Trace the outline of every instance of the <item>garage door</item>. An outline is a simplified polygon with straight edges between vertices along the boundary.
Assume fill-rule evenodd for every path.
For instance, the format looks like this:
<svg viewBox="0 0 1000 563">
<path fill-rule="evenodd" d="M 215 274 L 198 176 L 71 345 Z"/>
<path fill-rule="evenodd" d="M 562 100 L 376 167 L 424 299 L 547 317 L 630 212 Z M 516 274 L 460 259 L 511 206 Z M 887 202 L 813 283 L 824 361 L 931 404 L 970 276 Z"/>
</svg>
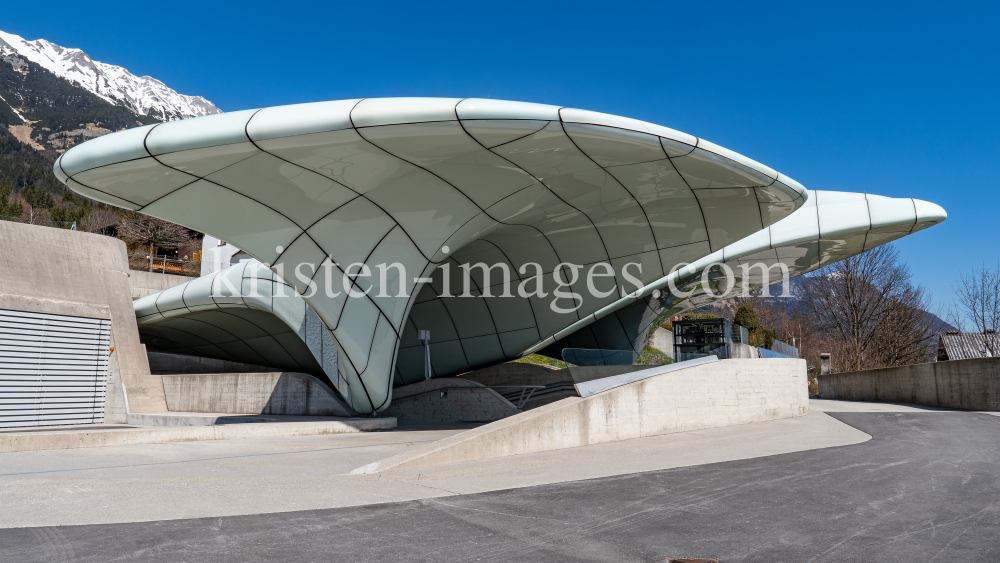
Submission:
<svg viewBox="0 0 1000 563">
<path fill-rule="evenodd" d="M 110 339 L 110 321 L 106 320 L 5 310 L 0 310 L 0 427 L 103 423 Z"/>
</svg>

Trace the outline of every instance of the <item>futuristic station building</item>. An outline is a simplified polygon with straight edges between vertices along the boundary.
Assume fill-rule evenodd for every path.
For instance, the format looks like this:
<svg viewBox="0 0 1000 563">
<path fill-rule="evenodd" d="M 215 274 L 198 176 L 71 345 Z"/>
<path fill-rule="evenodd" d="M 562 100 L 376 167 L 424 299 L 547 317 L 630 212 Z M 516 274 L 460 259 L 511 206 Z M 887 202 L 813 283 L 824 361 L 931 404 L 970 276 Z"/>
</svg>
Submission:
<svg viewBox="0 0 1000 563">
<path fill-rule="evenodd" d="M 426 361 L 420 331 L 429 331 L 431 368 L 435 377 L 456 375 L 537 352 L 559 358 L 563 349 L 641 350 L 652 324 L 715 299 L 735 283 L 763 284 L 767 266 L 773 283 L 782 264 L 793 277 L 933 225 L 947 218 L 943 209 L 932 203 L 857 193 L 812 191 L 773 169 L 692 135 L 633 119 L 557 106 L 483 99 L 389 98 L 323 102 L 235 112 L 134 128 L 91 140 L 67 151 L 55 164 L 56 175 L 72 190 L 99 201 L 171 221 L 227 241 L 255 258 L 134 302 L 142 339 L 149 348 L 257 364 L 313 374 L 332 386 L 358 414 L 386 409 L 395 387 L 424 380 Z M 762 265 L 737 281 L 721 272 L 749 262 Z"/>
</svg>

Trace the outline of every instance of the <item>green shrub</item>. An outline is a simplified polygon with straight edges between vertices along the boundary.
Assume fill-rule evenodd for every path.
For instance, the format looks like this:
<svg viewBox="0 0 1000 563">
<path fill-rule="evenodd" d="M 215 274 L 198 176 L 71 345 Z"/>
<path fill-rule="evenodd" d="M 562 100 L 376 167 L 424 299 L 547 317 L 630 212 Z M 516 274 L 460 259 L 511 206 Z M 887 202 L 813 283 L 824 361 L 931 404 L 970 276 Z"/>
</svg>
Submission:
<svg viewBox="0 0 1000 563">
<path fill-rule="evenodd" d="M 737 311 L 734 317 L 733 325 L 741 326 L 747 329 L 748 331 L 753 332 L 761 328 L 759 320 L 753 308 L 748 304 L 743 304 Z"/>
<path fill-rule="evenodd" d="M 737 311 L 734 317 L 733 325 L 745 327 L 749 334 L 749 344 L 760 348 L 771 349 L 776 338 L 776 333 L 771 330 L 763 328 L 760 323 L 759 319 L 752 307 L 748 304 L 743 304 Z"/>
</svg>

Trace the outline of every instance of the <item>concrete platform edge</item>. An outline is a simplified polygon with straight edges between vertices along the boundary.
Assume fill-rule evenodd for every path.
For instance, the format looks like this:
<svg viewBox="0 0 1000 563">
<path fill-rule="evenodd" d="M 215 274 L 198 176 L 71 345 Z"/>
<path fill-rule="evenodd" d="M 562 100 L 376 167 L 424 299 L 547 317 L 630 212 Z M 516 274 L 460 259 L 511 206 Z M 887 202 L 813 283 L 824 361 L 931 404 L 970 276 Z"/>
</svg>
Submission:
<svg viewBox="0 0 1000 563">
<path fill-rule="evenodd" d="M 146 444 L 157 444 L 175 442 L 306 436 L 340 434 L 390 430 L 396 428 L 396 419 L 392 417 L 380 417 L 311 422 L 245 423 L 210 426 L 174 426 L 150 428 L 143 427 L 122 429 L 66 431 L 48 433 L 42 432 L 8 433 L 0 434 L 0 453 Z"/>
</svg>

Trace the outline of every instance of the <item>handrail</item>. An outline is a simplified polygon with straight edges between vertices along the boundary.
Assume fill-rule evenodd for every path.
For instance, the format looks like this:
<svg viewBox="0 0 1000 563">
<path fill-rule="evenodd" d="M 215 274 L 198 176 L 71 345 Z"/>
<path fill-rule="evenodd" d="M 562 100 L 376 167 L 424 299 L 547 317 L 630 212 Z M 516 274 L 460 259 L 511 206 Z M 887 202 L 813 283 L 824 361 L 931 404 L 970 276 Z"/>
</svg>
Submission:
<svg viewBox="0 0 1000 563">
<path fill-rule="evenodd" d="M 60 228 L 71 230 L 77 230 L 77 225 L 76 221 L 53 221 L 36 219 L 32 217 L 0 216 L 0 220 L 29 224 Z"/>
<path fill-rule="evenodd" d="M 201 264 L 200 260 L 195 260 L 172 258 L 165 255 L 151 255 L 141 251 L 139 252 L 133 252 L 128 255 L 130 269 L 144 271 L 159 273 L 181 275 L 196 277 L 200 276 Z"/>
<path fill-rule="evenodd" d="M 524 405 L 531 397 L 536 390 L 547 387 L 543 385 L 492 385 L 488 386 L 482 385 L 477 386 L 455 386 L 439 387 L 406 396 L 411 397 L 429 393 L 456 389 L 461 390 L 495 389 L 512 388 L 521 388 L 521 393 L 516 406 L 518 410 L 522 409 Z"/>
</svg>

